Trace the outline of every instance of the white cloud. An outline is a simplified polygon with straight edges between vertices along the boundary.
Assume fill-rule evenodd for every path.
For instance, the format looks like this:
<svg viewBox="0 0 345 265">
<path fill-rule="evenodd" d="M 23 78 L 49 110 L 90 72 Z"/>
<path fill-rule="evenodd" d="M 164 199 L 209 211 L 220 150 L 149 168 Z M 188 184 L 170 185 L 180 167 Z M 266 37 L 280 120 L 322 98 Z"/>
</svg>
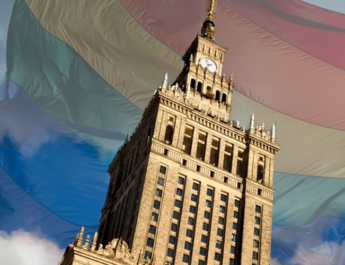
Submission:
<svg viewBox="0 0 345 265">
<path fill-rule="evenodd" d="M 0 260 L 2 265 L 38 265 L 57 264 L 62 258 L 64 250 L 60 249 L 56 243 L 44 237 L 39 233 L 32 233 L 26 232 L 20 229 L 21 230 L 14 231 L 10 234 L 5 233 L 4 231 L 0 231 Z"/>
<path fill-rule="evenodd" d="M 270 265 L 283 265 L 279 262 L 278 258 L 271 258 Z"/>
</svg>

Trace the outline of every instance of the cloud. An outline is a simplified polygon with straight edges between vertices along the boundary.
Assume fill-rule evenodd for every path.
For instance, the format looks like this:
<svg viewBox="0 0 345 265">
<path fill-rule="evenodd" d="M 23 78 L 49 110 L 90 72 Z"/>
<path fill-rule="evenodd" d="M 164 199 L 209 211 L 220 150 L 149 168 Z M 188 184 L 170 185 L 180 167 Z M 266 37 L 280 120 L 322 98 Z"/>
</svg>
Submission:
<svg viewBox="0 0 345 265">
<path fill-rule="evenodd" d="M 1 264 L 6 265 L 38 265 L 57 264 L 62 258 L 64 250 L 60 249 L 56 243 L 46 238 L 39 233 L 30 233 L 20 229 L 9 234 L 3 231 L 0 231 L 0 256 Z"/>
<path fill-rule="evenodd" d="M 271 258 L 270 265 L 283 265 L 279 262 L 278 258 Z"/>
</svg>

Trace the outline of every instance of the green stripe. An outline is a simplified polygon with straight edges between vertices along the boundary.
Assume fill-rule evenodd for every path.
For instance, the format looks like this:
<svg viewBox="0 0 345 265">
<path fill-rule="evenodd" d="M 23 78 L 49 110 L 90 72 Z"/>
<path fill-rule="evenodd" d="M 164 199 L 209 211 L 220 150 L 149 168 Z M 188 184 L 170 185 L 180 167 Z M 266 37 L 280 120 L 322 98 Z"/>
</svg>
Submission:
<svg viewBox="0 0 345 265">
<path fill-rule="evenodd" d="M 302 226 L 312 222 L 323 216 L 331 215 L 345 218 L 345 208 L 344 204 L 345 198 L 345 179 L 329 178 L 310 176 L 286 174 L 286 173 L 275 172 L 274 177 L 274 188 L 276 191 L 274 198 L 273 224 L 293 226 Z"/>
<path fill-rule="evenodd" d="M 22 87 L 33 102 L 52 118 L 71 128 L 75 132 L 84 140 L 104 155 L 109 156 L 109 150 L 103 150 L 105 140 L 108 144 L 117 140 L 121 142 L 126 134 L 130 134 L 140 119 L 142 112 L 113 88 L 98 74 L 67 44 L 51 35 L 40 25 L 23 0 L 16 0 L 8 32 L 7 55 L 7 67 L 10 72 L 10 79 Z"/>
</svg>

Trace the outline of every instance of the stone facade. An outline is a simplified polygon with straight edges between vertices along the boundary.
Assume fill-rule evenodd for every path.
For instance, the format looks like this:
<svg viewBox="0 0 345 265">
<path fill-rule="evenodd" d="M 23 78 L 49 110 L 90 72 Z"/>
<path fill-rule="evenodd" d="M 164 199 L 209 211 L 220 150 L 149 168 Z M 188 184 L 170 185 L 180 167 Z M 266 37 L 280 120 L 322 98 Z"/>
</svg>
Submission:
<svg viewBox="0 0 345 265">
<path fill-rule="evenodd" d="M 154 260 L 144 259 L 140 253 L 137 258 L 131 255 L 130 251 L 126 242 L 121 239 L 114 239 L 108 244 L 107 244 L 104 249 L 101 243 L 98 247 L 97 244 L 97 234 L 96 232 L 90 245 L 89 243 L 89 236 L 86 237 L 85 242 L 83 239 L 84 228 L 81 228 L 80 232 L 77 236 L 75 242 L 67 247 L 63 257 L 59 265 L 82 265 L 86 264 L 99 265 L 155 265 Z"/>
<path fill-rule="evenodd" d="M 209 10 L 200 34 L 194 40 L 183 57 L 185 65 L 179 76 L 169 85 L 167 73 L 162 84 L 155 92 L 143 115 L 142 120 L 132 135 L 118 151 L 108 170 L 111 178 L 100 222 L 98 244 L 114 246 L 112 238 L 121 238 L 127 242 L 134 256 L 144 255 L 146 259 L 153 259 L 156 264 L 170 264 L 215 265 L 219 264 L 242 265 L 269 265 L 273 199 L 273 175 L 275 154 L 281 148 L 276 142 L 275 125 L 269 131 L 264 124 L 256 127 L 253 113 L 248 130 L 236 121 L 230 121 L 231 100 L 234 83 L 234 76 L 225 77 L 221 72 L 226 50 L 214 41 L 214 10 Z M 215 8 L 215 0 L 209 0 L 209 8 Z M 81 246 L 75 246 L 67 251 L 78 251 Z"/>
</svg>

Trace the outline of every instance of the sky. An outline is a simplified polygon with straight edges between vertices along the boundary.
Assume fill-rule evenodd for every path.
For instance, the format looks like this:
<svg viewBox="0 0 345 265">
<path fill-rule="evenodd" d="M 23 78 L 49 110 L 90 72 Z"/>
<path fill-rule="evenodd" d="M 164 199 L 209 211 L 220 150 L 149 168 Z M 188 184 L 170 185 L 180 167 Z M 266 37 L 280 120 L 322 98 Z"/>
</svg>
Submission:
<svg viewBox="0 0 345 265">
<path fill-rule="evenodd" d="M 5 261 L 4 264 L 29 265 L 34 264 L 38 265 L 42 264 L 56 264 L 61 259 L 63 251 L 53 242 L 47 238 L 38 231 L 34 233 L 29 233 L 23 230 L 14 231 L 10 234 L 3 232 L 0 226 L 0 260 Z M 7 32 L 14 0 L 0 0 L 0 79 L 3 77 L 6 71 L 6 44 Z M 315 5 L 337 12 L 345 14 L 345 0 L 303 0 L 306 2 Z M 273 260 L 271 264 L 279 265 L 278 261 Z M 11 257 L 11 260 L 5 260 L 6 258 Z M 31 259 L 27 259 L 28 255 Z M 22 251 L 18 251 L 19 248 Z"/>
</svg>

